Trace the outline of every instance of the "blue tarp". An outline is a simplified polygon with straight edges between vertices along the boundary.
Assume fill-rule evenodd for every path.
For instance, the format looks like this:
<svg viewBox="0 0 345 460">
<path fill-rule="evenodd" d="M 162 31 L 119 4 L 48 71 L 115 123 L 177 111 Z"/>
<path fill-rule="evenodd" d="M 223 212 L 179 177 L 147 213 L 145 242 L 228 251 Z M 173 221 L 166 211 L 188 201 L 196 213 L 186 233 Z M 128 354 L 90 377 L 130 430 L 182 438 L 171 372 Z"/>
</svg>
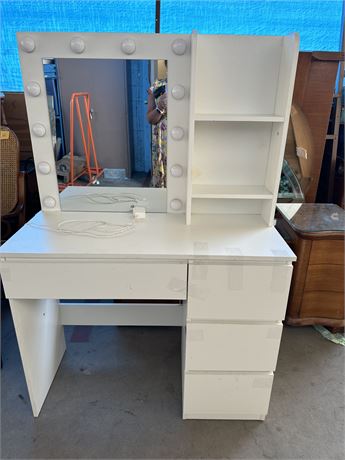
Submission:
<svg viewBox="0 0 345 460">
<path fill-rule="evenodd" d="M 301 33 L 301 50 L 337 51 L 340 47 L 340 41 L 343 1 L 339 0 L 161 0 L 161 33 L 189 33 L 193 30 L 203 33 L 215 33 L 281 35 L 296 31 Z M 1 10 L 1 71 L 0 90 L 5 91 L 21 91 L 22 87 L 15 36 L 15 31 L 54 31 L 155 32 L 155 0 L 4 0 L 0 0 Z"/>
</svg>

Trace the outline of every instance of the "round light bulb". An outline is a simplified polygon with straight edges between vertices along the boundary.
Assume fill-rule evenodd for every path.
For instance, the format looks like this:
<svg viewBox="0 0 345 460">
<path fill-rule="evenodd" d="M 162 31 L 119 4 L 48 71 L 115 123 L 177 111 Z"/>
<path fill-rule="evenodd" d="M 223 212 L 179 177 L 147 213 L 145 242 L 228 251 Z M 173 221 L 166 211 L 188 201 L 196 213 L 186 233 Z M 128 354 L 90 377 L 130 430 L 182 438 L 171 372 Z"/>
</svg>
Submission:
<svg viewBox="0 0 345 460">
<path fill-rule="evenodd" d="M 179 199 L 173 199 L 172 201 L 171 199 L 170 205 L 171 209 L 175 211 L 177 211 L 182 209 L 182 201 Z"/>
<path fill-rule="evenodd" d="M 184 86 L 178 84 L 173 87 L 171 92 L 174 99 L 180 100 L 184 98 L 185 94 L 185 90 Z"/>
<path fill-rule="evenodd" d="M 27 91 L 31 96 L 35 97 L 39 96 L 41 92 L 41 88 L 38 82 L 32 81 L 30 81 L 27 85 L 26 87 Z"/>
<path fill-rule="evenodd" d="M 51 197 L 52 196 L 48 196 L 43 199 L 43 204 L 46 208 L 50 208 L 50 209 L 55 207 L 56 206 L 56 202 L 55 198 Z"/>
<path fill-rule="evenodd" d="M 172 48 L 173 52 L 177 55 L 181 55 L 185 54 L 187 46 L 187 43 L 182 39 L 175 39 L 172 44 Z"/>
<path fill-rule="evenodd" d="M 38 171 L 42 174 L 46 175 L 50 173 L 51 171 L 51 167 L 49 163 L 43 161 L 38 164 Z M 53 199 L 55 202 L 54 198 Z M 55 207 L 55 204 L 54 205 Z"/>
<path fill-rule="evenodd" d="M 182 127 L 176 126 L 177 127 L 173 127 L 171 131 L 171 137 L 175 140 L 181 140 L 184 136 L 184 131 Z"/>
<path fill-rule="evenodd" d="M 172 176 L 175 177 L 181 177 L 183 174 L 183 170 L 182 166 L 178 164 L 175 164 L 171 166 L 170 171 Z"/>
<path fill-rule="evenodd" d="M 80 37 L 73 37 L 70 42 L 70 46 L 71 50 L 75 53 L 80 54 L 84 52 L 86 47 L 84 40 Z"/>
<path fill-rule="evenodd" d="M 136 49 L 136 45 L 134 40 L 132 39 L 125 39 L 121 44 L 121 48 L 122 52 L 129 55 L 134 53 Z"/>
<path fill-rule="evenodd" d="M 32 127 L 32 131 L 36 137 L 41 137 L 45 136 L 46 132 L 46 130 L 43 124 L 39 123 L 35 123 Z"/>
<path fill-rule="evenodd" d="M 28 36 L 24 37 L 20 40 L 20 46 L 22 50 L 28 53 L 32 53 L 35 49 L 36 47 L 35 42 L 32 37 Z"/>
</svg>

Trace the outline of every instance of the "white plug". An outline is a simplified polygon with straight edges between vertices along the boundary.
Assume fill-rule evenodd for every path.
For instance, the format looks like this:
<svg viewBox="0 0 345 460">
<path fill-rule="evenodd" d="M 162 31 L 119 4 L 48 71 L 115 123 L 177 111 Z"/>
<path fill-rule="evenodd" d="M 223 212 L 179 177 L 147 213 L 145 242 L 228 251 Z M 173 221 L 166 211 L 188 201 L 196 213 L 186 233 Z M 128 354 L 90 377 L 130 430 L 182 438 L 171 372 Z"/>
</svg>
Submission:
<svg viewBox="0 0 345 460">
<path fill-rule="evenodd" d="M 141 220 L 145 219 L 146 215 L 146 210 L 144 207 L 140 207 L 135 206 L 132 210 L 133 210 L 133 216 L 135 220 Z"/>
</svg>

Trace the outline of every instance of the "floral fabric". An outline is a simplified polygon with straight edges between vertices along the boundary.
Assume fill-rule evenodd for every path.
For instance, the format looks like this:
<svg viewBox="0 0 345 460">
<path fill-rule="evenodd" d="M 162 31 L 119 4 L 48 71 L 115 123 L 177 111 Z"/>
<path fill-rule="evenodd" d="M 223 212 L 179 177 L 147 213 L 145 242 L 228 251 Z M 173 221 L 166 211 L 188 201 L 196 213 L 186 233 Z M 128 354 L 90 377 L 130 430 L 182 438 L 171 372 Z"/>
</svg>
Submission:
<svg viewBox="0 0 345 460">
<path fill-rule="evenodd" d="M 165 114 L 157 125 L 152 125 L 152 174 L 151 185 L 152 187 L 161 188 L 166 187 L 167 154 L 167 115 Z M 157 89 L 167 84 L 166 80 L 156 80 L 151 88 L 152 93 Z M 157 105 L 161 95 L 155 99 L 156 105 Z"/>
</svg>

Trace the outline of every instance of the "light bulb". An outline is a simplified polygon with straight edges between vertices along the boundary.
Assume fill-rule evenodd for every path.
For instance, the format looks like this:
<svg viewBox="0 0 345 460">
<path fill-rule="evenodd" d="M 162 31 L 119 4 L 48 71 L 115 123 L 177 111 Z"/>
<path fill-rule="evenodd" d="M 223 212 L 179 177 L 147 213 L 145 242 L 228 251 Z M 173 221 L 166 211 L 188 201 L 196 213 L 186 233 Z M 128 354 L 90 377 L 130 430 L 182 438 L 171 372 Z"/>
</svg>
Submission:
<svg viewBox="0 0 345 460">
<path fill-rule="evenodd" d="M 184 131 L 182 127 L 176 126 L 177 127 L 173 127 L 171 131 L 171 137 L 175 140 L 181 140 L 184 136 Z"/>
<path fill-rule="evenodd" d="M 36 47 L 35 42 L 32 37 L 28 36 L 24 37 L 20 40 L 20 46 L 22 50 L 28 53 L 32 53 L 35 49 Z"/>
<path fill-rule="evenodd" d="M 173 199 L 172 201 L 171 199 L 170 205 L 171 209 L 175 211 L 177 211 L 182 209 L 182 201 L 179 199 Z"/>
<path fill-rule="evenodd" d="M 43 199 L 43 204 L 46 208 L 50 208 L 50 209 L 55 207 L 56 206 L 56 202 L 55 198 L 51 197 L 52 196 L 48 196 Z"/>
<path fill-rule="evenodd" d="M 50 173 L 51 171 L 51 167 L 49 163 L 43 161 L 38 164 L 38 171 L 42 174 L 46 175 Z M 54 205 L 55 207 L 55 204 Z"/>
<path fill-rule="evenodd" d="M 183 174 L 183 170 L 182 166 L 178 164 L 175 164 L 171 166 L 170 171 L 172 176 L 175 177 L 181 177 Z"/>
<path fill-rule="evenodd" d="M 136 45 L 134 40 L 130 39 L 125 39 L 121 44 L 121 48 L 122 52 L 129 55 L 134 53 L 136 49 Z"/>
<path fill-rule="evenodd" d="M 41 88 L 38 82 L 32 81 L 30 81 L 27 85 L 26 87 L 27 91 L 31 96 L 35 97 L 39 96 L 41 92 Z"/>
<path fill-rule="evenodd" d="M 32 127 L 32 131 L 36 137 L 42 137 L 46 134 L 46 130 L 43 124 L 39 123 L 35 123 Z"/>
<path fill-rule="evenodd" d="M 175 39 L 172 44 L 172 48 L 173 52 L 177 55 L 181 55 L 185 54 L 187 46 L 185 40 L 181 39 Z"/>
<path fill-rule="evenodd" d="M 71 50 L 75 53 L 80 54 L 84 52 L 86 47 L 84 40 L 80 37 L 73 37 L 70 42 L 70 46 Z"/>
<path fill-rule="evenodd" d="M 184 86 L 178 84 L 173 87 L 171 92 L 174 99 L 180 100 L 184 98 L 185 94 L 185 90 Z"/>
</svg>

